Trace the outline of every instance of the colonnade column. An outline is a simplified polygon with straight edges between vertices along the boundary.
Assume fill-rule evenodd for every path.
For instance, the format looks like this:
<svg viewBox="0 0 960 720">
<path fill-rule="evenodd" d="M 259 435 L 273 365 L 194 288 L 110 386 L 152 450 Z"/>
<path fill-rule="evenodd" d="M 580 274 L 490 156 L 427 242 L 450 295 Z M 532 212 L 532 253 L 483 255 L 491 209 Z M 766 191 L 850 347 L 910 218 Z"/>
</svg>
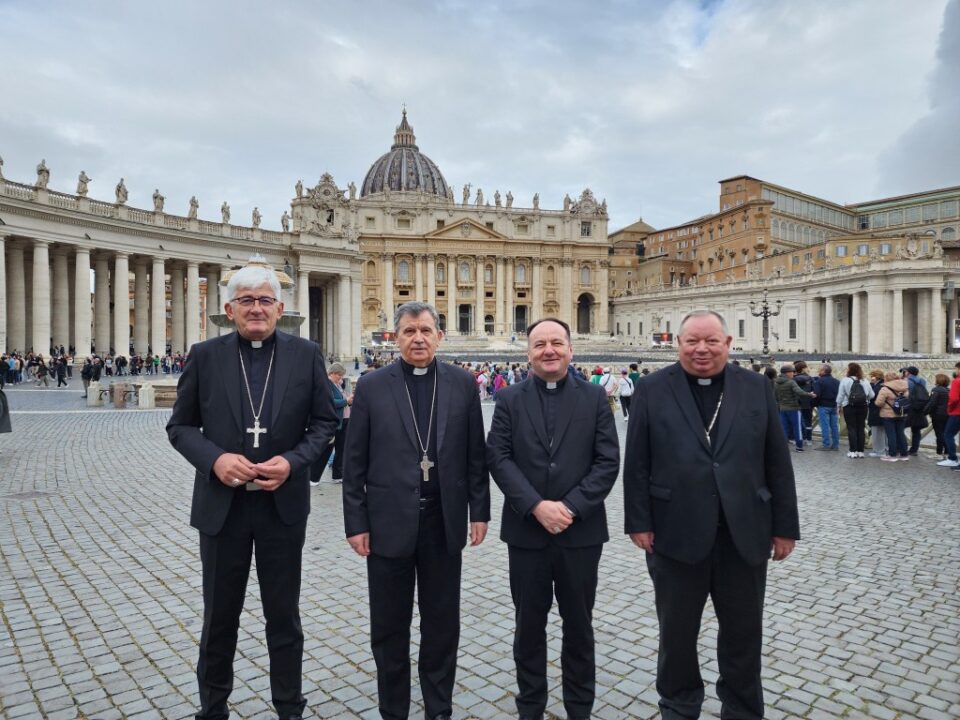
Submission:
<svg viewBox="0 0 960 720">
<path fill-rule="evenodd" d="M 74 331 L 75 359 L 83 359 L 91 354 L 90 254 L 89 248 L 77 247 L 75 256 L 74 307 Z"/>
<path fill-rule="evenodd" d="M 496 263 L 495 304 L 495 314 L 494 335 L 502 335 L 506 334 L 506 325 L 504 309 L 505 281 L 505 264 L 503 256 L 499 256 Z"/>
<path fill-rule="evenodd" d="M 904 343 L 903 320 L 903 291 L 900 289 L 895 289 L 892 294 L 891 329 L 891 346 L 888 348 L 889 352 L 896 354 L 903 352 Z"/>
<path fill-rule="evenodd" d="M 162 356 L 166 354 L 166 281 L 164 258 L 154 257 L 152 261 L 152 273 L 150 282 L 151 304 L 151 346 L 153 353 Z"/>
<path fill-rule="evenodd" d="M 914 318 L 917 336 L 917 342 L 916 351 L 921 353 L 929 352 L 932 345 L 931 338 L 932 321 L 931 320 L 932 311 L 929 292 L 924 289 L 918 289 L 915 291 L 916 303 L 916 308 Z"/>
<path fill-rule="evenodd" d="M 114 306 L 114 342 L 115 356 L 129 356 L 130 334 L 129 293 L 129 259 L 126 253 L 117 253 L 115 257 L 115 267 L 113 288 Z"/>
<path fill-rule="evenodd" d="M 5 239 L 3 236 L 0 236 L 0 301 L 2 301 L 2 307 L 0 307 L 0 352 L 7 352 L 7 322 L 6 309 L 8 305 L 6 285 Z M 0 372 L 6 372 L 4 369 L 0 368 Z"/>
<path fill-rule="evenodd" d="M 109 259 L 99 254 L 95 263 L 95 318 L 94 337 L 97 353 L 102 357 L 109 353 L 111 345 L 110 312 L 110 286 Z"/>
<path fill-rule="evenodd" d="M 53 277 L 52 340 L 55 347 L 62 345 L 66 348 L 69 344 L 69 326 L 70 322 L 68 264 L 67 255 L 65 249 L 56 249 L 53 254 Z"/>
<path fill-rule="evenodd" d="M 485 277 L 485 264 L 486 258 L 483 256 L 476 256 L 476 285 L 475 289 L 474 334 L 478 336 L 485 336 L 485 289 L 484 285 Z"/>
<path fill-rule="evenodd" d="M 218 283 L 220 274 L 216 267 L 212 267 L 205 273 L 206 284 L 205 303 L 206 307 L 206 311 L 205 315 L 202 319 L 202 325 L 205 330 L 204 339 L 209 339 L 219 335 L 219 329 L 210 318 L 210 316 L 221 313 L 219 305 L 219 290 Z"/>
<path fill-rule="evenodd" d="M 806 339 L 804 343 L 805 348 L 809 353 L 819 349 L 820 327 L 820 315 L 819 298 L 809 298 L 806 304 Z"/>
<path fill-rule="evenodd" d="M 432 305 L 436 306 L 436 279 L 435 254 L 427 254 L 426 259 L 426 280 L 427 284 L 426 295 L 426 302 Z"/>
<path fill-rule="evenodd" d="M 190 261 L 187 266 L 186 309 L 185 326 L 186 348 L 188 352 L 193 345 L 199 341 L 200 318 L 199 313 L 199 263 Z"/>
<path fill-rule="evenodd" d="M 309 339 L 310 334 L 309 291 L 309 272 L 301 270 L 298 274 L 297 283 L 297 310 L 304 319 L 300 326 L 300 337 Z"/>
<path fill-rule="evenodd" d="M 447 328 L 446 333 L 449 335 L 459 335 L 458 322 L 457 281 L 458 274 L 457 261 L 456 256 L 448 255 L 446 261 L 447 295 Z"/>
<path fill-rule="evenodd" d="M 184 270 L 182 265 L 178 263 L 173 263 L 170 269 L 171 324 L 171 349 L 174 354 L 181 353 L 185 350 L 184 343 Z"/>
<path fill-rule="evenodd" d="M 883 352 L 885 345 L 884 330 L 888 327 L 883 314 L 883 306 L 884 292 L 880 290 L 872 290 L 867 292 L 867 326 L 866 351 L 871 354 Z"/>
<path fill-rule="evenodd" d="M 384 270 L 383 303 L 383 309 L 388 319 L 388 328 L 392 322 L 395 309 L 394 300 L 394 284 L 393 257 L 385 254 L 381 256 Z"/>
<path fill-rule="evenodd" d="M 599 287 L 598 333 L 602 335 L 610 335 L 609 318 L 609 292 L 608 261 L 601 260 L 597 264 L 597 272 Z"/>
<path fill-rule="evenodd" d="M 9 267 L 9 282 L 7 286 L 6 302 L 7 324 L 7 345 L 9 350 L 25 351 L 27 346 L 26 341 L 25 275 L 23 246 L 18 243 L 12 243 L 9 249 L 10 256 Z"/>
<path fill-rule="evenodd" d="M 835 338 L 837 325 L 835 297 L 831 296 L 827 296 L 824 300 L 824 345 L 823 349 L 824 353 L 836 352 Z"/>
<path fill-rule="evenodd" d="M 41 240 L 34 240 L 34 249 L 32 271 L 32 322 L 31 345 L 35 353 L 42 353 L 45 357 L 49 351 L 51 339 L 50 310 L 50 282 L 49 249 L 48 242 Z"/>
<path fill-rule="evenodd" d="M 147 260 L 139 257 L 134 266 L 134 348 L 136 353 L 145 356 L 150 348 L 149 337 L 149 297 Z"/>
<path fill-rule="evenodd" d="M 862 309 L 862 298 L 860 292 L 853 292 L 852 297 L 851 316 L 850 320 L 851 324 L 851 341 L 850 352 L 855 353 L 863 352 L 861 337 L 862 325 L 861 319 Z"/>
<path fill-rule="evenodd" d="M 573 259 L 565 258 L 561 260 L 562 273 L 561 282 L 561 297 L 560 318 L 573 328 L 572 313 L 573 263 Z"/>
<path fill-rule="evenodd" d="M 511 337 L 516 333 L 514 311 L 514 293 L 515 261 L 513 258 L 507 258 L 505 266 L 506 275 L 505 280 L 505 291 L 504 296 L 506 328 L 505 329 L 505 335 Z"/>
<path fill-rule="evenodd" d="M 528 318 L 528 324 L 535 322 L 542 318 L 543 314 L 542 289 L 542 262 L 541 258 L 534 258 L 532 264 L 532 304 L 531 317 Z"/>
<path fill-rule="evenodd" d="M 930 299 L 931 339 L 930 352 L 937 354 L 941 354 L 946 352 L 946 330 L 945 325 L 946 319 L 942 297 L 942 291 L 938 286 L 930 289 Z"/>
<path fill-rule="evenodd" d="M 345 357 L 349 350 L 352 320 L 350 303 L 351 299 L 351 280 L 349 273 L 339 276 L 337 285 L 336 330 L 336 339 L 335 354 L 339 357 Z"/>
</svg>

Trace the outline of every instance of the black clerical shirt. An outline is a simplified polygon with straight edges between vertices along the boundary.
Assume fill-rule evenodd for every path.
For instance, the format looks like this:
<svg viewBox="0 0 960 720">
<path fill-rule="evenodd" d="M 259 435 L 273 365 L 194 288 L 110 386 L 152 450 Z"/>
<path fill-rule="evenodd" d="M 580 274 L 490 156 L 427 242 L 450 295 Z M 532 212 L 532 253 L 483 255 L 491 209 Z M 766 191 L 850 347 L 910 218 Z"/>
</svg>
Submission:
<svg viewBox="0 0 960 720">
<path fill-rule="evenodd" d="M 719 374 L 705 378 L 700 378 L 685 372 L 692 395 L 700 413 L 704 430 L 708 428 L 718 410 L 718 404 L 722 402 L 722 397 L 724 386 L 724 373 L 722 370 Z M 721 504 L 719 509 L 718 526 L 722 529 L 726 524 L 725 513 Z M 718 432 L 718 425 L 715 421 L 710 433 L 711 446 L 715 443 Z"/>
<path fill-rule="evenodd" d="M 437 409 L 439 398 L 434 401 L 434 384 L 437 371 L 437 363 L 435 359 L 426 369 L 426 374 L 414 374 L 415 367 L 400 359 L 404 375 L 404 379 L 416 417 L 416 425 L 419 429 L 421 440 L 425 440 L 429 426 L 428 458 L 435 464 L 429 471 L 429 482 L 423 482 L 421 471 L 420 490 L 420 497 L 439 497 L 440 493 L 438 478 L 437 426 L 438 422 Z M 405 423 L 413 423 L 407 414 L 402 414 L 402 418 Z M 430 423 L 431 411 L 431 403 L 433 403 L 433 421 Z M 418 454 L 422 459 L 422 453 L 418 447 Z"/>
<path fill-rule="evenodd" d="M 537 388 L 545 425 L 546 435 L 552 447 L 556 426 L 556 419 L 560 402 L 559 394 L 567 380 L 567 375 L 556 382 L 553 388 L 548 387 L 547 382 L 535 375 L 533 375 L 535 387 Z"/>
<path fill-rule="evenodd" d="M 264 462 L 277 454 L 272 451 L 272 392 L 278 372 L 277 361 L 275 356 L 268 380 L 267 375 L 270 362 L 276 346 L 275 334 L 271 334 L 268 338 L 264 339 L 260 348 L 254 348 L 252 342 L 238 335 L 240 351 L 243 357 L 243 364 L 240 368 L 240 385 L 239 389 L 244 437 L 244 456 L 254 462 Z M 260 426 L 268 431 L 259 435 L 259 448 L 254 447 L 254 435 L 245 431 L 253 427 L 254 419 L 250 398 L 252 397 L 253 409 L 258 410 L 263 397 L 263 408 L 259 415 Z M 243 377 L 245 368 L 249 383 L 250 397 Z M 267 392 L 264 397 L 265 383 Z M 240 364 L 239 357 L 235 361 Z"/>
</svg>

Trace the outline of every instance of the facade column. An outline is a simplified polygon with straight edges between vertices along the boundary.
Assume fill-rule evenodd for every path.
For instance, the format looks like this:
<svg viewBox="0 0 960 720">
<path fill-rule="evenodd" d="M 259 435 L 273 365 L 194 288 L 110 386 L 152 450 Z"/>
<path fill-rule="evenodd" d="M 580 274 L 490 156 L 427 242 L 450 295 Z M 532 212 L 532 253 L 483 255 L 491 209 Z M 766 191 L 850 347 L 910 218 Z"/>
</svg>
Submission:
<svg viewBox="0 0 960 720">
<path fill-rule="evenodd" d="M 605 336 L 609 336 L 610 332 L 609 311 L 609 262 L 602 260 L 597 263 L 597 272 L 599 288 L 598 334 Z"/>
<path fill-rule="evenodd" d="M 422 254 L 414 254 L 414 299 L 421 302 L 425 301 L 424 286 L 424 268 L 425 256 Z"/>
<path fill-rule="evenodd" d="M 956 287 L 949 288 L 949 296 L 947 304 L 947 329 L 946 346 L 947 352 L 953 352 L 957 349 L 955 346 L 955 331 L 956 321 L 960 313 L 958 313 L 957 294 Z"/>
<path fill-rule="evenodd" d="M 496 263 L 495 304 L 495 315 L 494 334 L 499 336 L 506 335 L 506 320 L 504 311 L 505 295 L 505 262 L 503 257 L 499 256 Z"/>
<path fill-rule="evenodd" d="M 542 282 L 542 259 L 538 257 L 533 259 L 532 264 L 532 302 L 531 315 L 528 319 L 528 324 L 535 322 L 543 317 Z"/>
<path fill-rule="evenodd" d="M 228 300 L 227 275 L 230 271 L 229 267 L 225 266 L 221 266 L 220 271 L 219 287 L 217 313 L 225 313 L 224 309 Z M 217 328 L 216 334 L 221 336 L 226 335 L 233 331 L 232 325 L 224 328 Z"/>
<path fill-rule="evenodd" d="M 931 335 L 932 323 L 931 319 L 932 311 L 929 290 L 924 288 L 918 288 L 915 293 L 916 299 L 915 326 L 917 329 L 917 344 L 916 351 L 921 353 L 930 352 L 932 345 Z"/>
<path fill-rule="evenodd" d="M 210 318 L 211 315 L 217 314 L 222 312 L 219 307 L 219 289 L 218 285 L 220 272 L 216 267 L 210 267 L 205 274 L 206 284 L 205 302 L 206 310 L 205 315 L 202 319 L 203 335 L 204 339 L 209 339 L 219 335 L 219 329 Z"/>
<path fill-rule="evenodd" d="M 436 307 L 436 277 L 435 254 L 430 253 L 426 257 L 426 281 L 427 285 L 426 294 L 426 302 Z"/>
<path fill-rule="evenodd" d="M 851 316 L 850 320 L 851 324 L 851 341 L 850 352 L 855 353 L 859 353 L 863 351 L 861 336 L 862 328 L 861 315 L 862 317 L 862 294 L 855 291 L 852 295 Z"/>
<path fill-rule="evenodd" d="M 451 255 L 447 255 L 446 260 L 447 296 L 447 327 L 446 334 L 451 335 L 459 335 L 458 322 L 457 283 L 458 273 L 457 260 L 456 256 Z"/>
<path fill-rule="evenodd" d="M 819 341 L 820 335 L 820 311 L 819 306 L 820 300 L 817 298 L 809 298 L 806 304 L 806 332 L 805 349 L 809 352 L 814 352 L 818 350 L 820 345 Z"/>
<path fill-rule="evenodd" d="M 334 354 L 335 346 L 335 326 L 334 289 L 332 281 L 328 281 L 326 285 L 322 288 L 323 304 L 323 333 L 324 341 L 322 346 L 325 354 L 329 356 Z M 392 320 L 392 316 L 388 316 L 388 328 Z"/>
<path fill-rule="evenodd" d="M 900 289 L 895 289 L 892 294 L 891 331 L 891 344 L 889 347 L 889 352 L 896 354 L 903 352 L 904 344 L 903 319 L 903 291 Z"/>
<path fill-rule="evenodd" d="M 193 345 L 200 341 L 200 311 L 199 266 L 197 262 L 190 261 L 187 266 L 186 309 L 185 325 L 186 347 L 188 352 Z"/>
<path fill-rule="evenodd" d="M 69 343 L 68 347 L 76 348 L 77 342 L 75 332 L 76 302 L 76 286 L 75 282 L 76 276 L 75 257 L 68 253 L 67 259 L 68 265 L 67 269 L 68 287 L 68 311 L 67 315 L 68 319 L 68 331 Z M 75 252 L 75 246 L 70 252 Z M 89 287 L 89 277 L 86 285 Z"/>
<path fill-rule="evenodd" d="M 94 334 L 95 346 L 98 354 L 101 358 L 106 356 L 110 351 L 111 343 L 110 314 L 110 292 L 109 259 L 99 254 L 96 260 L 95 267 L 95 321 Z"/>
<path fill-rule="evenodd" d="M 167 328 L 166 317 L 166 280 L 164 259 L 159 257 L 152 257 L 152 273 L 150 282 L 151 304 L 151 339 L 150 343 L 153 353 L 162 357 L 166 354 L 167 337 L 166 332 Z"/>
<path fill-rule="evenodd" d="M 7 295 L 6 272 L 5 249 L 5 238 L 0 235 L 0 300 L 4 306 L 0 308 L 0 353 L 4 353 L 8 351 L 7 336 L 7 315 L 6 311 L 8 306 Z M 0 372 L 6 372 L 4 368 L 0 368 Z"/>
<path fill-rule="evenodd" d="M 360 318 L 362 317 L 361 301 L 362 279 L 362 265 L 355 263 L 352 268 L 351 297 L 351 313 L 352 321 L 350 324 L 350 345 L 348 350 L 349 358 L 357 358 L 360 351 L 362 330 Z"/>
<path fill-rule="evenodd" d="M 506 274 L 505 281 L 504 310 L 506 323 L 505 334 L 507 337 L 511 337 L 516 333 L 514 305 L 515 289 L 514 285 L 515 281 L 515 260 L 507 257 L 505 267 Z"/>
<path fill-rule="evenodd" d="M 572 309 L 573 269 L 573 263 L 572 259 L 565 258 L 561 260 L 561 296 L 560 319 L 564 320 L 571 328 L 575 333 L 576 329 L 572 320 Z"/>
<path fill-rule="evenodd" d="M 298 274 L 297 283 L 297 310 L 304 319 L 300 327 L 300 337 L 309 339 L 310 335 L 309 291 L 309 272 L 301 270 Z"/>
<path fill-rule="evenodd" d="M 57 249 L 53 254 L 53 296 L 52 319 L 53 343 L 55 347 L 63 346 L 69 348 L 69 327 L 70 323 L 69 304 L 68 258 L 65 249 Z"/>
<path fill-rule="evenodd" d="M 485 305 L 485 289 L 484 285 L 485 277 L 485 268 L 486 258 L 483 256 L 476 256 L 476 285 L 475 289 L 474 334 L 481 337 L 485 335 L 485 315 L 484 311 Z"/>
<path fill-rule="evenodd" d="M 867 324 L 866 351 L 871 354 L 881 353 L 887 345 L 885 336 L 888 325 L 885 321 L 883 311 L 884 292 L 880 290 L 872 290 L 867 292 Z"/>
<path fill-rule="evenodd" d="M 838 324 L 836 318 L 836 305 L 834 296 L 827 296 L 824 300 L 824 343 L 823 352 L 826 353 L 836 352 L 836 331 Z"/>
<path fill-rule="evenodd" d="M 32 269 L 32 322 L 31 345 L 35 353 L 42 353 L 45 357 L 49 352 L 51 340 L 49 243 L 42 240 L 34 240 L 34 251 Z"/>
<path fill-rule="evenodd" d="M 114 309 L 114 339 L 115 359 L 120 356 L 129 357 L 130 338 L 129 259 L 126 253 L 117 253 L 115 257 L 115 267 L 113 287 Z"/>
<path fill-rule="evenodd" d="M 9 281 L 7 285 L 6 303 L 7 323 L 7 346 L 10 351 L 16 350 L 24 353 L 27 346 L 26 336 L 25 279 L 24 253 L 22 245 L 18 243 L 12 243 L 9 248 Z"/>
<path fill-rule="evenodd" d="M 935 354 L 942 354 L 947 352 L 946 343 L 946 318 L 942 296 L 941 288 L 935 287 L 930 289 L 930 304 L 931 340 L 930 351 Z"/>
<path fill-rule="evenodd" d="M 146 259 L 140 258 L 134 264 L 134 348 L 136 353 L 142 356 L 146 356 L 149 349 L 149 304 L 148 271 Z"/>
<path fill-rule="evenodd" d="M 385 254 L 381 256 L 382 260 L 384 274 L 383 295 L 383 309 L 388 319 L 388 327 L 392 329 L 393 316 L 395 311 L 394 296 L 394 269 L 393 256 Z"/>
<path fill-rule="evenodd" d="M 182 265 L 178 263 L 172 263 L 170 270 L 171 325 L 171 350 L 173 354 L 185 352 L 184 318 L 184 270 Z"/>
<path fill-rule="evenodd" d="M 350 300 L 351 302 L 351 278 L 349 274 L 339 276 L 337 285 L 336 336 L 335 355 L 339 358 L 345 358 L 350 351 L 351 324 L 352 322 Z"/>
<path fill-rule="evenodd" d="M 74 333 L 75 359 L 83 359 L 91 355 L 91 308 L 90 285 L 90 249 L 83 247 L 77 247 L 75 259 L 74 304 Z"/>
</svg>

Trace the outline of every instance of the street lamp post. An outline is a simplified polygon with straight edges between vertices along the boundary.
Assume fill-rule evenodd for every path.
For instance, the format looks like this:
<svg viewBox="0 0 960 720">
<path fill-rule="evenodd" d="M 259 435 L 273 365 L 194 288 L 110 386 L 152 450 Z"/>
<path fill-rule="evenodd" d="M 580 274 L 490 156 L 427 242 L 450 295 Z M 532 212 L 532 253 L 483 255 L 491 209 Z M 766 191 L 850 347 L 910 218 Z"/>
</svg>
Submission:
<svg viewBox="0 0 960 720">
<path fill-rule="evenodd" d="M 772 309 L 768 300 L 768 291 L 765 287 L 763 291 L 762 300 L 759 304 L 754 301 L 750 301 L 749 306 L 753 316 L 762 318 L 762 335 L 763 343 L 762 354 L 768 361 L 770 352 L 768 344 L 769 340 L 769 318 L 779 315 L 782 307 L 782 300 L 777 300 L 775 304 L 776 309 Z"/>
</svg>

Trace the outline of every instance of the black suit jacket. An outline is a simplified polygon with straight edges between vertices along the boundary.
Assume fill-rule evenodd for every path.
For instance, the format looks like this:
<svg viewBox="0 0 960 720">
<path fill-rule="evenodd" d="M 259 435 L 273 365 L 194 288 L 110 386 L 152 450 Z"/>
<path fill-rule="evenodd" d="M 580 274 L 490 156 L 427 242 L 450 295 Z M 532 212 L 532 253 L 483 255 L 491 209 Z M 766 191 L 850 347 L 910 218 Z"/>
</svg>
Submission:
<svg viewBox="0 0 960 720">
<path fill-rule="evenodd" d="M 419 447 L 412 421 L 401 364 L 399 360 L 390 365 L 362 376 L 356 385 L 344 451 L 343 504 L 346 537 L 369 532 L 371 552 L 384 557 L 408 557 L 415 552 L 418 534 L 422 451 Z M 488 522 L 490 517 L 489 477 L 484 457 L 483 421 L 479 398 L 472 373 L 438 361 L 436 365 L 437 379 L 437 467 L 448 552 L 459 553 L 466 544 L 468 513 L 471 522 Z"/>
<path fill-rule="evenodd" d="M 567 547 L 581 547 L 600 544 L 609 540 L 604 501 L 616 481 L 620 465 L 619 445 L 613 416 L 604 389 L 569 374 L 562 387 L 552 447 L 547 437 L 541 402 L 532 374 L 524 382 L 501 389 L 497 394 L 495 411 L 487 442 L 487 457 L 493 478 L 505 496 L 502 518 L 501 539 L 511 545 L 527 549 L 542 549 L 552 542 Z M 561 500 L 576 512 L 575 522 L 556 537 L 547 532 L 531 513 L 541 500 Z"/>
<path fill-rule="evenodd" d="M 191 525 L 208 535 L 216 535 L 223 527 L 235 490 L 221 483 L 212 471 L 215 461 L 224 452 L 243 453 L 245 432 L 240 403 L 246 401 L 238 361 L 239 344 L 237 332 L 193 345 L 178 384 L 177 397 L 167 429 L 170 442 L 196 469 L 191 512 Z M 279 517 L 286 524 L 293 524 L 306 518 L 310 510 L 309 469 L 335 434 L 337 423 L 320 348 L 316 343 L 277 331 L 273 374 L 271 378 L 272 414 L 263 425 L 269 429 L 272 444 L 291 465 L 291 476 L 273 493 Z"/>
<path fill-rule="evenodd" d="M 712 447 L 707 443 L 703 421 L 682 368 L 678 363 L 642 378 L 631 403 L 624 471 L 625 529 L 627 533 L 654 531 L 654 552 L 682 562 L 695 563 L 707 557 L 716 538 L 721 506 L 736 548 L 748 564 L 759 565 L 769 557 L 772 536 L 800 539 L 796 491 L 789 447 L 783 432 L 774 395 L 766 376 L 731 365 L 725 368 L 723 397 L 717 419 L 716 438 Z"/>
</svg>

